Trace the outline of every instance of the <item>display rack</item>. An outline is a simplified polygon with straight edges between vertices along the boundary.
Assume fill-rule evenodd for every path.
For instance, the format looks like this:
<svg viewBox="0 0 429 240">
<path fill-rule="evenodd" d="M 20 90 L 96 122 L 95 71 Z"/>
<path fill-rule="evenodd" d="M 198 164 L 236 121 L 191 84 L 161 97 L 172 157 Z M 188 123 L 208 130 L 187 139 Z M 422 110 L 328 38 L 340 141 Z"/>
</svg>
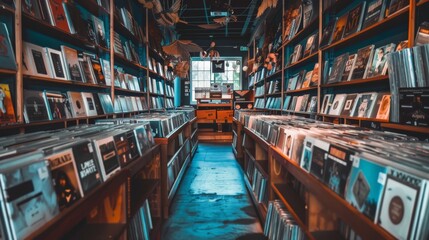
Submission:
<svg viewBox="0 0 429 240">
<path fill-rule="evenodd" d="M 194 141 L 198 130 L 196 124 L 197 119 L 195 118 L 185 123 L 167 136 L 163 138 L 155 138 L 155 143 L 160 144 L 161 152 L 161 175 L 162 179 L 161 186 L 161 199 L 163 211 L 163 216 L 165 219 L 169 217 L 169 208 L 187 168 L 198 146 L 198 141 Z"/>
<path fill-rule="evenodd" d="M 233 98 L 196 98 L 197 104 L 197 122 L 199 125 L 199 130 L 198 137 L 199 141 L 220 142 L 232 142 L 232 134 L 231 130 L 233 111 Z"/>
</svg>

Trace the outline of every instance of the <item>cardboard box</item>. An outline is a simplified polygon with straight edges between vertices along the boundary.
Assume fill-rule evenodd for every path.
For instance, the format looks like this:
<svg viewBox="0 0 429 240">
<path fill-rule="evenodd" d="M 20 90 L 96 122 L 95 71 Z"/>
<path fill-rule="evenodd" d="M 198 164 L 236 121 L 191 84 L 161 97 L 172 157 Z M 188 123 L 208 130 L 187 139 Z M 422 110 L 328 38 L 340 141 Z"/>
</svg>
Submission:
<svg viewBox="0 0 429 240">
<path fill-rule="evenodd" d="M 216 110 L 198 110 L 196 111 L 197 113 L 197 119 L 202 119 L 215 120 L 216 118 Z"/>
<path fill-rule="evenodd" d="M 233 110 L 218 110 L 217 113 L 217 119 L 220 120 L 230 120 L 232 121 L 234 113 L 233 114 Z"/>
</svg>

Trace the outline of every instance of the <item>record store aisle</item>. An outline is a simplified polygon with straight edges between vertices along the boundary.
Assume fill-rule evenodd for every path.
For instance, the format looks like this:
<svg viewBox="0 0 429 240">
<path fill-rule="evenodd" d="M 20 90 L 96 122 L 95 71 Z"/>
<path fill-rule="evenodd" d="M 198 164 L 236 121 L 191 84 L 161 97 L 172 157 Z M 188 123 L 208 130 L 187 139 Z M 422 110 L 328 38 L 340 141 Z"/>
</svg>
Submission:
<svg viewBox="0 0 429 240">
<path fill-rule="evenodd" d="M 207 239 L 228 240 L 253 240 L 264 239 L 261 226 L 255 210 L 247 191 L 238 164 L 235 159 L 231 149 L 231 144 L 206 144 L 200 143 L 197 151 L 187 171 L 172 205 L 170 218 L 164 224 L 162 232 L 162 240 L 198 240 Z"/>
</svg>

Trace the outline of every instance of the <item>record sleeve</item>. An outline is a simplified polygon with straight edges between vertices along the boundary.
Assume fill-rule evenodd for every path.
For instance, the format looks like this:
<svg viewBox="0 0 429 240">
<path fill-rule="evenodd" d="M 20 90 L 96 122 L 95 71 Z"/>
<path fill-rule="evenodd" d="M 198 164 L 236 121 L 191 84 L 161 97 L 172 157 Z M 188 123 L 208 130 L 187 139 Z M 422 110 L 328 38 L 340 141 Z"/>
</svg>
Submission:
<svg viewBox="0 0 429 240">
<path fill-rule="evenodd" d="M 333 63 L 332 70 L 329 76 L 329 78 L 327 84 L 330 84 L 335 83 L 341 81 L 342 76 L 344 72 L 346 65 L 346 63 L 349 57 L 348 53 L 345 53 L 341 55 L 337 57 L 336 57 Z"/>
<path fill-rule="evenodd" d="M 93 139 L 93 143 L 101 171 L 101 174 L 103 178 L 103 181 L 105 181 L 109 178 L 115 173 L 120 170 L 120 163 L 118 158 L 114 140 L 112 136 L 98 136 Z"/>
<path fill-rule="evenodd" d="M 332 40 L 332 37 L 334 29 L 336 25 L 337 18 L 334 18 L 324 27 L 321 40 L 320 41 L 320 47 L 324 47 L 330 44 Z"/>
<path fill-rule="evenodd" d="M 413 228 L 414 221 L 416 214 L 416 210 L 421 189 L 423 187 L 424 181 L 410 174 L 397 170 L 393 168 L 389 168 L 381 202 L 381 209 L 378 216 L 377 223 L 395 237 L 399 239 L 408 239 Z"/>
<path fill-rule="evenodd" d="M 421 23 L 417 32 L 415 40 L 415 45 L 418 46 L 422 45 L 429 44 L 429 22 L 424 22 L 422 23 Z"/>
<path fill-rule="evenodd" d="M 294 24 L 292 29 L 291 30 L 290 36 L 289 39 L 293 38 L 299 30 L 301 27 L 303 11 L 303 8 L 302 4 L 298 4 L 300 5 L 294 10 L 292 14 L 294 17 Z"/>
<path fill-rule="evenodd" d="M 390 3 L 388 11 L 388 16 L 389 16 L 400 10 L 405 7 L 409 5 L 409 1 L 407 0 L 391 0 Z"/>
<path fill-rule="evenodd" d="M 83 57 L 78 59 L 79 63 L 79 65 L 82 71 L 82 75 L 85 81 L 84 82 L 91 84 L 97 84 L 97 82 L 94 75 L 93 74 L 92 69 L 92 65 L 90 60 L 89 57 L 84 55 Z"/>
<path fill-rule="evenodd" d="M 371 66 L 367 75 L 368 78 L 373 77 L 375 77 L 381 75 L 386 75 L 388 66 L 386 65 L 388 64 L 387 60 L 386 55 L 395 51 L 395 47 L 396 45 L 392 43 L 378 48 L 375 50 Z"/>
<path fill-rule="evenodd" d="M 53 19 L 55 24 L 52 24 L 55 26 L 68 33 L 70 33 L 70 30 L 68 25 L 66 15 L 63 6 L 63 1 L 61 0 L 49 0 L 49 5 L 51 10 L 52 16 Z"/>
<path fill-rule="evenodd" d="M 310 85 L 313 73 L 313 70 L 308 71 L 305 75 L 305 77 L 302 84 L 301 88 L 305 88 L 303 89 L 310 87 Z"/>
<path fill-rule="evenodd" d="M 319 139 L 315 139 L 313 143 L 312 153 L 311 160 L 310 169 L 310 173 L 321 181 L 325 180 L 324 179 L 325 173 L 325 164 L 327 159 L 326 158 L 328 154 L 329 150 L 329 143 Z"/>
<path fill-rule="evenodd" d="M 309 56 L 316 51 L 317 51 L 316 46 L 317 41 L 318 43 L 318 32 L 317 32 L 313 34 L 307 39 L 304 51 L 303 58 Z"/>
<path fill-rule="evenodd" d="M 352 76 L 354 67 L 356 62 L 357 54 L 350 54 L 346 63 L 344 71 L 342 76 L 341 81 L 350 81 Z"/>
<path fill-rule="evenodd" d="M 348 94 L 337 94 L 334 99 L 331 106 L 329 111 L 329 115 L 340 115 L 343 109 L 347 95 Z"/>
<path fill-rule="evenodd" d="M 49 62 L 46 55 L 45 50 L 41 47 L 27 42 L 23 42 L 24 52 L 25 57 L 26 61 L 23 63 L 23 67 L 25 73 L 36 76 L 48 77 L 52 77 L 51 69 L 49 66 Z"/>
<path fill-rule="evenodd" d="M 105 114 L 110 114 L 114 113 L 112 101 L 110 95 L 105 93 L 98 93 L 98 97 L 99 97 L 102 108 Z"/>
<path fill-rule="evenodd" d="M 79 64 L 78 55 L 76 50 L 63 45 L 61 47 L 62 55 L 64 59 L 65 60 L 63 60 L 66 66 L 66 72 L 65 70 L 68 79 L 74 81 L 83 82 L 82 71 Z"/>
<path fill-rule="evenodd" d="M 342 39 L 343 37 L 344 32 L 347 22 L 348 17 L 348 13 L 346 13 L 343 15 L 337 20 L 333 33 L 332 41 L 330 42 L 334 43 Z"/>
<path fill-rule="evenodd" d="M 390 111 L 390 106 L 391 98 L 390 94 L 387 94 L 382 96 L 382 99 L 377 112 L 376 119 L 390 120 L 389 119 Z"/>
<path fill-rule="evenodd" d="M 125 223 L 126 219 L 126 189 L 124 183 L 118 187 L 111 190 L 111 191 L 94 209 L 90 211 L 87 221 L 89 224 L 100 223 L 116 224 L 121 223 Z"/>
<path fill-rule="evenodd" d="M 354 104 L 351 116 L 355 117 L 368 118 L 370 117 L 375 104 L 376 103 L 377 93 L 361 93 L 356 97 L 355 104 Z"/>
<path fill-rule="evenodd" d="M 59 79 L 66 80 L 68 79 L 66 73 L 66 66 L 63 60 L 62 54 L 61 51 L 53 50 L 55 49 L 45 48 L 46 54 L 47 52 L 49 64 L 53 74 L 52 74 L 54 78 Z"/>
<path fill-rule="evenodd" d="M 72 113 L 71 104 L 68 99 L 66 94 L 59 92 L 48 91 L 44 91 L 44 95 L 49 107 L 48 109 L 50 118 L 51 120 L 62 119 L 72 118 Z"/>
<path fill-rule="evenodd" d="M 317 96 L 313 96 L 312 95 L 311 100 L 308 106 L 307 111 L 308 112 L 312 113 L 316 113 L 317 111 Z"/>
<path fill-rule="evenodd" d="M 39 6 L 37 0 L 30 0 L 28 1 L 23 1 L 22 4 L 22 10 L 24 13 L 36 18 L 40 20 L 42 20 L 42 18 Z M 15 7 L 15 4 L 13 0 L 11 0 L 8 5 L 13 8 Z M 3 1 L 0 1 L 0 3 L 3 3 Z M 5 2 L 8 3 L 8 1 Z"/>
<path fill-rule="evenodd" d="M 375 45 L 369 45 L 369 46 L 359 49 L 357 53 L 357 57 L 355 65 L 355 67 L 353 70 L 352 79 L 362 79 L 366 78 L 368 71 L 368 70 L 371 65 L 371 61 L 373 57 L 374 49 Z"/>
<path fill-rule="evenodd" d="M 28 154 L 5 160 L 0 161 L 0 181 L 1 187 L 0 202 L 2 202 L 0 212 L 5 220 L 5 231 L 7 234 L 4 239 L 26 239 L 35 231 L 47 223 L 59 213 L 55 191 L 53 188 L 51 174 L 48 168 L 48 163 L 44 160 L 42 152 L 33 152 Z"/>
<path fill-rule="evenodd" d="M 349 182 L 346 189 L 345 199 L 348 202 L 375 223 L 377 210 L 378 209 L 383 189 L 385 183 L 387 170 L 385 166 L 380 165 L 375 162 L 363 157 L 358 157 L 354 156 L 352 168 L 350 174 Z"/>
<path fill-rule="evenodd" d="M 314 11 L 315 10 L 317 11 L 317 7 L 316 9 L 314 9 L 313 4 L 313 0 L 304 0 L 302 4 L 303 4 L 303 29 L 307 27 L 312 20 L 313 19 Z"/>
<path fill-rule="evenodd" d="M 310 84 L 311 88 L 313 86 L 317 86 L 319 81 L 319 65 L 317 62 L 314 66 L 313 72 Z"/>
<path fill-rule="evenodd" d="M 13 102 L 11 96 L 11 92 L 9 86 L 9 84 L 6 84 L 0 83 L 0 124 L 16 122 L 16 121 Z"/>
<path fill-rule="evenodd" d="M 132 160 L 131 156 L 130 147 L 128 140 L 127 133 L 124 131 L 120 130 L 120 132 L 114 134 L 113 139 L 114 139 L 118 157 L 121 165 L 122 168 Z"/>
<path fill-rule="evenodd" d="M 353 34 L 359 31 L 360 31 L 365 11 L 366 2 L 364 1 L 351 10 L 349 12 L 347 20 L 347 24 L 346 24 L 343 36 L 344 38 Z"/>
<path fill-rule="evenodd" d="M 425 126 L 425 127 L 429 126 L 429 91 L 424 88 L 420 89 L 399 89 L 399 96 L 400 112 L 399 114 L 400 118 L 400 122 L 408 125 L 419 126 Z"/>
<path fill-rule="evenodd" d="M 73 109 L 72 114 L 74 118 L 85 117 L 87 116 L 87 113 L 85 108 L 84 101 L 80 92 L 69 92 L 71 91 L 67 92 L 70 103 L 71 101 L 72 111 Z"/>
<path fill-rule="evenodd" d="M 334 96 L 333 94 L 325 94 L 323 100 L 321 109 L 321 113 L 324 114 L 328 114 L 330 110 Z"/>
<path fill-rule="evenodd" d="M 82 197 L 82 196 L 79 190 L 79 183 L 77 177 L 77 172 L 74 163 L 75 159 L 71 148 L 69 148 L 59 151 L 47 156 L 46 158 L 49 162 L 55 190 L 57 197 L 58 204 L 60 211 L 71 206 L 78 200 Z"/>
<path fill-rule="evenodd" d="M 96 79 L 96 82 L 101 85 L 106 85 L 106 80 L 104 74 L 103 76 L 103 72 L 101 64 L 99 59 L 96 59 L 90 58 L 92 69 L 94 75 L 94 79 Z"/>
<path fill-rule="evenodd" d="M 345 190 L 347 181 L 349 177 L 350 171 L 352 164 L 350 157 L 354 152 L 350 149 L 346 149 L 345 147 L 342 147 L 337 144 L 331 144 L 329 148 L 329 153 L 326 155 L 326 159 L 324 165 L 325 169 L 324 170 L 325 173 L 324 178 L 324 183 L 332 190 L 340 196 L 344 197 Z"/>
<path fill-rule="evenodd" d="M 7 27 L 5 23 L 0 22 L 0 50 L 1 48 L 0 55 L 0 68 L 5 69 L 17 70 L 14 51 L 11 43 L 9 33 Z"/>
<path fill-rule="evenodd" d="M 110 61 L 99 58 L 102 69 L 104 77 L 105 83 L 107 86 L 111 86 L 112 82 L 111 70 Z"/>
<path fill-rule="evenodd" d="M 353 109 L 354 103 L 356 99 L 357 95 L 358 94 L 348 94 L 345 101 L 344 107 L 341 113 L 341 116 L 350 116 Z"/>
<path fill-rule="evenodd" d="M 368 7 L 366 11 L 365 18 L 363 22 L 362 29 L 364 29 L 384 19 L 385 15 L 386 3 L 387 5 L 387 0 L 372 0 L 368 5 Z"/>
<path fill-rule="evenodd" d="M 87 115 L 88 116 L 97 116 L 97 111 L 95 101 L 92 93 L 88 93 L 82 92 L 83 103 L 84 103 Z"/>
<path fill-rule="evenodd" d="M 49 117 L 47 109 L 47 104 L 43 92 L 28 90 L 24 89 L 24 115 L 26 123 L 28 123 L 40 121 L 48 121 Z"/>
<path fill-rule="evenodd" d="M 93 16 L 92 19 L 94 30 L 96 42 L 99 46 L 103 47 L 108 48 L 107 42 L 107 38 L 104 26 L 104 22 L 95 16 Z"/>
</svg>

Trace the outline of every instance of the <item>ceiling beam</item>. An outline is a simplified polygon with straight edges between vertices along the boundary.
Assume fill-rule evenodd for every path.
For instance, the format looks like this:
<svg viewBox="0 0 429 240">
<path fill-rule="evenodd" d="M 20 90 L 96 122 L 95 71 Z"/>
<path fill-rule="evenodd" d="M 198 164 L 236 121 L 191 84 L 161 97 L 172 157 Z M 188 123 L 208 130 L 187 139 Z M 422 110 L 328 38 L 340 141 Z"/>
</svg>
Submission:
<svg viewBox="0 0 429 240">
<path fill-rule="evenodd" d="M 244 25 L 242 30 L 241 35 L 242 37 L 245 34 L 250 23 L 251 19 L 253 15 L 254 9 L 255 11 L 256 4 L 258 0 L 252 0 L 247 16 L 246 21 Z"/>
</svg>

